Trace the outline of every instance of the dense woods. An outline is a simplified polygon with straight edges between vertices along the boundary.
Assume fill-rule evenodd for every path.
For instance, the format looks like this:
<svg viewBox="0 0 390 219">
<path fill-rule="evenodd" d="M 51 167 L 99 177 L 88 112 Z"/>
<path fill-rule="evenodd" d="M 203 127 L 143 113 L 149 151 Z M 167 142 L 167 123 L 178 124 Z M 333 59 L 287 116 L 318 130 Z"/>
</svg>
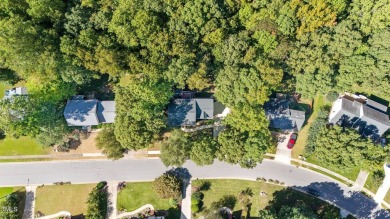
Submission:
<svg viewBox="0 0 390 219">
<path fill-rule="evenodd" d="M 390 0 L 366 0 L 358 1 L 336 0 L 224 0 L 71 0 L 9 0 L 0 2 L 0 80 L 26 80 L 30 93 L 29 98 L 1 105 L 0 128 L 13 136 L 29 135 L 37 137 L 66 131 L 61 113 L 66 99 L 87 87 L 100 78 L 106 77 L 114 87 L 117 110 L 115 128 L 111 131 L 124 149 L 140 149 L 146 147 L 157 138 L 166 125 L 164 110 L 175 88 L 187 88 L 199 91 L 215 91 L 215 97 L 233 111 L 226 120 L 227 127 L 218 140 L 220 145 L 217 154 L 220 159 L 250 167 L 260 160 L 271 141 L 268 125 L 262 106 L 273 91 L 296 91 L 307 97 L 313 97 L 318 93 L 325 94 L 330 91 L 358 91 L 373 88 L 384 96 L 390 96 L 389 82 L 390 78 Z M 11 106 L 13 112 L 23 113 L 23 120 L 16 120 L 8 113 Z M 125 76 L 130 77 L 130 82 L 124 86 L 119 85 L 119 80 Z M 184 156 L 197 159 L 195 154 L 188 153 Z M 197 163 L 210 164 L 211 159 Z M 206 150 L 204 155 L 197 156 L 211 156 Z M 195 147 L 201 147 L 199 142 Z"/>
</svg>

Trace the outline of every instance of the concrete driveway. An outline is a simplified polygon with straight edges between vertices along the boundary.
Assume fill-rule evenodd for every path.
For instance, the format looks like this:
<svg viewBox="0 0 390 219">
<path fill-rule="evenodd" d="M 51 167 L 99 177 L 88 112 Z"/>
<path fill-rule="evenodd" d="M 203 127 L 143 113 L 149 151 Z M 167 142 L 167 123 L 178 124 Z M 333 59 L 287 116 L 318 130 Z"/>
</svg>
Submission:
<svg viewBox="0 0 390 219">
<path fill-rule="evenodd" d="M 292 132 L 287 132 L 284 134 L 280 134 L 278 137 L 277 151 L 276 152 L 275 161 L 281 162 L 283 163 L 290 164 L 291 154 L 291 149 L 288 149 L 287 146 L 290 136 Z"/>
</svg>

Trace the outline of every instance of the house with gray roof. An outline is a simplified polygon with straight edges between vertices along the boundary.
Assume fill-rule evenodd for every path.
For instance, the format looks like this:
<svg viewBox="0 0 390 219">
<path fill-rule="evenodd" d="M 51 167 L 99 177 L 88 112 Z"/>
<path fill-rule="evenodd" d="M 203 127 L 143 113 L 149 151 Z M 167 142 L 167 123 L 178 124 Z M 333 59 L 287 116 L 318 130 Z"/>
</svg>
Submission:
<svg viewBox="0 0 390 219">
<path fill-rule="evenodd" d="M 65 108 L 64 112 L 64 116 L 67 122 L 68 126 L 78 126 L 87 127 L 100 124 L 101 123 L 114 123 L 115 113 L 115 101 L 99 101 L 96 99 L 84 100 L 82 96 L 78 96 L 73 99 L 68 101 Z"/>
<path fill-rule="evenodd" d="M 352 128 L 357 129 L 362 136 L 370 137 L 374 140 L 383 135 L 390 127 L 389 115 L 387 113 L 387 106 L 386 106 L 361 95 L 355 95 L 346 93 L 340 96 L 333 104 L 329 117 L 329 123 L 333 124 L 337 124 L 344 127 L 348 127 Z"/>
<path fill-rule="evenodd" d="M 201 120 L 212 119 L 214 118 L 214 99 L 210 98 L 199 98 L 185 99 L 180 98 L 176 99 L 173 99 L 168 106 L 168 122 L 169 126 L 195 126 L 197 120 Z"/>
<path fill-rule="evenodd" d="M 305 111 L 290 109 L 289 105 L 291 100 L 283 98 L 272 98 L 264 104 L 264 108 L 266 116 L 270 122 L 270 127 L 284 130 L 299 131 L 302 127 L 305 121 Z"/>
</svg>

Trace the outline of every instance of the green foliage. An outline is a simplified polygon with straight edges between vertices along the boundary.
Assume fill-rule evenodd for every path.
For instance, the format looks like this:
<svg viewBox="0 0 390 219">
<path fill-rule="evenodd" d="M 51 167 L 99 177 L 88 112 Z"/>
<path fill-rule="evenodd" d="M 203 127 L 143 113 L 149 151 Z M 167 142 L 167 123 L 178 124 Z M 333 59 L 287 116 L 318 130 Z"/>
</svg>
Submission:
<svg viewBox="0 0 390 219">
<path fill-rule="evenodd" d="M 156 136 L 165 126 L 165 119 L 163 113 L 164 108 L 172 94 L 169 88 L 170 84 L 162 82 L 155 82 L 148 80 L 133 82 L 128 87 L 116 87 L 116 101 L 115 134 L 117 139 L 124 148 L 131 149 L 141 149 L 146 147 L 153 142 Z"/>
<path fill-rule="evenodd" d="M 237 199 L 235 196 L 231 195 L 226 195 L 221 198 L 221 199 L 216 202 L 212 202 L 210 208 L 213 209 L 219 209 L 223 207 L 226 207 L 230 209 L 234 209 L 235 205 L 236 205 Z"/>
<path fill-rule="evenodd" d="M 258 163 L 262 161 L 263 157 L 266 152 L 267 148 L 270 147 L 270 142 L 267 137 L 260 132 L 242 132 L 233 128 L 228 128 L 219 134 L 218 138 L 219 148 L 217 154 L 218 159 L 226 162 L 232 164 L 240 164 L 241 167 L 247 168 L 251 168 L 255 167 Z"/>
<path fill-rule="evenodd" d="M 388 0 L 368 0 L 349 2 L 345 0 L 227 1 L 214 0 L 180 1 L 77 0 L 73 1 L 49 0 L 9 0 L 0 2 L 0 79 L 13 83 L 20 79 L 27 81 L 31 101 L 17 101 L 9 106 L 1 106 L 0 128 L 4 128 L 7 134 L 15 136 L 28 135 L 35 136 L 46 145 L 55 143 L 56 134 L 49 129 L 60 129 L 64 121 L 60 117 L 66 99 L 75 94 L 77 89 L 83 88 L 93 80 L 101 77 L 109 83 L 107 88 L 115 87 L 117 112 L 114 135 L 123 148 L 136 150 L 147 147 L 156 140 L 166 124 L 164 110 L 172 95 L 173 88 L 187 88 L 197 90 L 215 90 L 215 98 L 233 110 L 227 119 L 228 129 L 236 130 L 222 133 L 221 149 L 225 154 L 238 140 L 237 158 L 231 160 L 228 156 L 222 159 L 248 166 L 254 166 L 253 160 L 258 161 L 270 140 L 267 121 L 261 109 L 270 94 L 276 90 L 296 91 L 307 97 L 313 97 L 319 93 L 369 90 L 373 87 L 384 96 L 390 96 L 389 82 L 389 29 L 390 21 Z M 192 153 L 188 151 L 175 163 L 180 164 L 190 157 L 199 165 L 211 164 L 215 149 L 213 143 L 202 153 L 197 153 L 207 140 L 195 139 Z M 113 86 L 124 74 L 132 79 L 126 87 Z M 16 119 L 8 110 L 13 110 L 25 119 Z"/>
<path fill-rule="evenodd" d="M 385 177 L 385 174 L 383 170 L 377 170 L 373 172 L 372 178 L 372 182 L 374 186 L 379 187 L 382 183 Z"/>
<path fill-rule="evenodd" d="M 327 93 L 326 98 L 329 102 L 334 102 L 339 96 L 339 94 L 338 93 L 334 91 L 331 91 Z"/>
<path fill-rule="evenodd" d="M 213 137 L 209 134 L 202 134 L 199 136 L 193 137 L 192 140 L 192 147 L 190 153 L 190 158 L 193 162 L 199 166 L 207 165 L 211 165 L 214 161 L 216 152 L 218 148 L 217 143 Z"/>
<path fill-rule="evenodd" d="M 359 167 L 366 170 L 374 170 L 380 168 L 387 156 L 389 149 L 388 147 L 379 147 L 373 143 L 371 139 L 362 138 L 354 129 L 343 128 L 338 126 L 335 126 L 331 128 L 327 128 L 323 127 L 320 131 L 315 141 L 316 145 L 315 151 L 314 153 L 322 165 L 332 169 L 337 169 L 341 171 L 348 171 L 349 169 Z"/>
<path fill-rule="evenodd" d="M 326 125 L 328 122 L 328 117 L 329 111 L 327 108 L 323 108 L 318 111 L 317 117 L 312 123 L 309 130 L 308 137 L 306 143 L 305 149 L 305 153 L 309 155 L 313 153 L 317 147 L 317 143 L 316 139 L 318 138 L 321 131 Z"/>
<path fill-rule="evenodd" d="M 123 157 L 123 152 L 124 154 L 125 150 L 117 140 L 114 131 L 114 127 L 110 125 L 105 125 L 99 133 L 96 139 L 96 146 L 100 149 L 102 149 L 104 154 L 105 154 L 109 157 L 107 158 L 113 159 L 115 160 Z"/>
<path fill-rule="evenodd" d="M 192 213 L 196 213 L 200 211 L 199 204 L 200 203 L 192 203 L 191 206 L 191 211 Z"/>
<path fill-rule="evenodd" d="M 169 201 L 169 205 L 174 208 L 177 208 L 178 202 L 178 200 L 174 198 L 170 198 Z"/>
<path fill-rule="evenodd" d="M 17 219 L 19 218 L 18 211 L 19 203 L 21 198 L 19 197 L 19 193 L 13 193 L 4 198 L 6 200 L 2 200 L 0 203 L 0 217 L 6 219 Z"/>
<path fill-rule="evenodd" d="M 167 140 L 162 143 L 161 150 L 160 158 L 164 165 L 168 167 L 169 166 L 182 166 L 185 162 L 185 161 L 189 159 L 190 156 L 191 144 L 188 134 L 184 132 L 179 129 L 174 129 L 176 130 L 173 130 L 171 135 L 168 140 Z"/>
<path fill-rule="evenodd" d="M 87 210 L 86 219 L 103 219 L 106 217 L 107 205 L 107 194 L 108 196 L 107 187 L 107 183 L 105 182 L 100 182 L 90 193 L 87 202 Z"/>
<path fill-rule="evenodd" d="M 173 175 L 172 174 L 164 173 L 163 175 L 155 179 L 153 183 L 153 188 L 156 192 L 160 198 L 165 199 L 173 198 L 174 199 L 178 198 L 181 195 L 182 191 L 182 183 L 180 179 Z"/>
</svg>

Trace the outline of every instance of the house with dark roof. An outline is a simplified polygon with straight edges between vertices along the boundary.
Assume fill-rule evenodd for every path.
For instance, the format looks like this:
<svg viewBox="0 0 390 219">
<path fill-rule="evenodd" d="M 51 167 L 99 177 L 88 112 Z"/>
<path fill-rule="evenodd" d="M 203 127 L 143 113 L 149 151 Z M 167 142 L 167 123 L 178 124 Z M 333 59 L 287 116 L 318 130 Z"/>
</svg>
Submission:
<svg viewBox="0 0 390 219">
<path fill-rule="evenodd" d="M 87 127 L 100 124 L 101 123 L 114 123 L 115 113 L 115 101 L 99 101 L 96 99 L 84 100 L 82 96 L 75 96 L 72 100 L 68 100 L 64 112 L 64 116 L 67 122 L 68 126 L 78 126 Z"/>
<path fill-rule="evenodd" d="M 214 118 L 214 100 L 211 98 L 201 98 L 185 99 L 180 98 L 176 99 L 173 99 L 168 106 L 168 122 L 169 126 L 195 126 L 197 120 L 201 120 L 212 119 Z"/>
<path fill-rule="evenodd" d="M 374 140 L 381 136 L 390 128 L 390 124 L 389 117 L 386 113 L 387 111 L 387 106 L 386 106 L 361 95 L 355 95 L 346 93 L 340 96 L 333 104 L 329 117 L 329 123 L 333 124 L 337 124 L 344 127 L 348 127 L 353 128 L 358 130 L 361 135 L 366 137 L 370 137 Z"/>
<path fill-rule="evenodd" d="M 289 104 L 290 106 L 290 100 L 285 98 L 272 98 L 264 104 L 264 108 L 266 116 L 270 122 L 270 127 L 284 130 L 299 131 L 302 127 L 305 121 L 305 111 L 290 109 Z"/>
</svg>

